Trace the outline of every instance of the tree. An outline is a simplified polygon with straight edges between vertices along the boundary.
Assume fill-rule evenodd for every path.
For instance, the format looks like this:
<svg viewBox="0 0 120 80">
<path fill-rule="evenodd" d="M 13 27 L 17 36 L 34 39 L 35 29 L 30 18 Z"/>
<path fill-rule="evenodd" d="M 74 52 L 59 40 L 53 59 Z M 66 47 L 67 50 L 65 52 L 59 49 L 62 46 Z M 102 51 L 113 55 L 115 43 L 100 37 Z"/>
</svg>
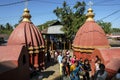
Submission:
<svg viewBox="0 0 120 80">
<path fill-rule="evenodd" d="M 112 28 L 112 33 L 120 33 L 120 28 Z"/>
<path fill-rule="evenodd" d="M 13 26 L 12 26 L 8 23 L 7 22 L 5 26 L 1 25 L 0 26 L 0 34 L 6 34 L 10 35 L 13 30 Z"/>
<path fill-rule="evenodd" d="M 97 22 L 102 28 L 106 34 L 111 34 L 112 33 L 112 29 L 111 26 L 112 26 L 110 22 L 98 21 Z"/>
<path fill-rule="evenodd" d="M 85 4 L 86 6 L 85 2 L 78 2 L 72 7 L 74 8 L 70 8 L 70 5 L 69 7 L 65 1 L 64 0 L 62 7 L 58 7 L 53 11 L 57 17 L 61 22 L 63 25 L 64 26 L 62 30 L 64 31 L 67 38 L 71 39 L 73 35 L 75 35 L 78 30 L 80 27 L 81 26 L 82 26 L 86 19 L 84 12 L 85 12 Z"/>
<path fill-rule="evenodd" d="M 0 25 L 0 30 L 4 30 L 6 28 L 2 25 Z"/>
<path fill-rule="evenodd" d="M 6 26 L 6 30 L 13 30 L 13 28 L 9 23 L 5 23 L 7 24 L 4 26 Z"/>
</svg>

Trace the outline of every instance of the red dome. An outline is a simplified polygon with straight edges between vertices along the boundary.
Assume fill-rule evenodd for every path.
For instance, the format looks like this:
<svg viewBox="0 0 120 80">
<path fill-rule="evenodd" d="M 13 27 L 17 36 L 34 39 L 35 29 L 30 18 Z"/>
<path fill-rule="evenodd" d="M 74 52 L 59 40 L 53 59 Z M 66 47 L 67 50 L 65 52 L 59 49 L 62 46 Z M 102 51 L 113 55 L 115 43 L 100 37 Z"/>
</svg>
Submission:
<svg viewBox="0 0 120 80">
<path fill-rule="evenodd" d="M 24 44 L 28 47 L 32 46 L 33 47 L 37 47 L 44 46 L 44 41 L 42 36 L 40 32 L 37 27 L 35 27 L 33 23 L 30 21 L 31 15 L 29 14 L 29 10 L 28 9 L 24 9 L 23 20 L 14 30 L 10 36 L 8 40 L 8 45 L 19 45 Z"/>
<path fill-rule="evenodd" d="M 8 45 L 16 45 L 25 44 L 27 46 L 34 46 L 32 47 L 44 46 L 44 43 L 43 38 L 40 32 L 37 27 L 36 28 L 32 22 L 21 22 L 14 30 L 10 36 L 8 40 Z"/>
<path fill-rule="evenodd" d="M 109 47 L 109 44 L 105 34 L 101 27 L 92 19 L 94 16 L 94 14 L 92 13 L 92 9 L 88 9 L 91 10 L 91 12 L 87 14 L 88 18 L 84 24 L 78 31 L 73 42 L 73 48 L 75 51 L 88 52 L 92 52 L 94 48 L 100 48 L 100 47 L 104 48 Z"/>
</svg>

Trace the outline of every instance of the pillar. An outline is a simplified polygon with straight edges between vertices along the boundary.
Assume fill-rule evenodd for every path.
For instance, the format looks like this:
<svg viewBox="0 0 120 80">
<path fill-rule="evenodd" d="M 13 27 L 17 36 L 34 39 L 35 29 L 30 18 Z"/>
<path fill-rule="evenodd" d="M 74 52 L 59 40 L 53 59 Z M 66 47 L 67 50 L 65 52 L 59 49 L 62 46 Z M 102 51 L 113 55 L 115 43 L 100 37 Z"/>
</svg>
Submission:
<svg viewBox="0 0 120 80">
<path fill-rule="evenodd" d="M 29 64 L 32 68 L 33 62 L 33 53 L 29 53 Z"/>
<path fill-rule="evenodd" d="M 39 70 L 39 63 L 38 58 L 39 60 L 38 56 L 39 58 L 39 47 L 34 47 L 35 51 L 34 49 L 34 55 L 33 53 L 34 57 L 34 66 L 36 70 Z"/>
<path fill-rule="evenodd" d="M 33 47 L 29 47 L 28 49 L 29 55 L 29 63 L 30 67 L 33 67 L 34 63 L 33 62 Z"/>
</svg>

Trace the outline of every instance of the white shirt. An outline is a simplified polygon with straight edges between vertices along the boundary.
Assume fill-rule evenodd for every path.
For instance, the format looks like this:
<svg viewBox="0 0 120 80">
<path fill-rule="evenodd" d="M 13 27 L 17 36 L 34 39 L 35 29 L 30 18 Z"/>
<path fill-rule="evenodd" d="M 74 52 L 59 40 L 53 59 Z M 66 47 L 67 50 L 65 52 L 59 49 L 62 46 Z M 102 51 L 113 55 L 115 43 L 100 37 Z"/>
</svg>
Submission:
<svg viewBox="0 0 120 80">
<path fill-rule="evenodd" d="M 57 59 L 60 64 L 62 60 L 62 56 L 60 54 L 57 58 Z"/>
<path fill-rule="evenodd" d="M 100 70 L 99 65 L 98 63 L 95 63 L 96 71 Z"/>
</svg>

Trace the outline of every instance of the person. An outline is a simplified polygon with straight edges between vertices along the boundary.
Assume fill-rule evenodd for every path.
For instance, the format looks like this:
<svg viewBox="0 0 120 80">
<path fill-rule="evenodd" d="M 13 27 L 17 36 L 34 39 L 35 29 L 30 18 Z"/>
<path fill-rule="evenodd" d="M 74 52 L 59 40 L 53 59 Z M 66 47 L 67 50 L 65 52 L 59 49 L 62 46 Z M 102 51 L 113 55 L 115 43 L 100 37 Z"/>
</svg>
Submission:
<svg viewBox="0 0 120 80">
<path fill-rule="evenodd" d="M 101 59 L 98 59 L 95 64 L 95 72 L 97 73 L 98 70 L 100 70 L 99 65 L 100 67 L 101 61 Z"/>
<path fill-rule="evenodd" d="M 66 52 L 66 56 L 69 57 L 70 55 L 70 51 L 68 49 Z"/>
<path fill-rule="evenodd" d="M 85 75 L 83 75 L 83 80 L 90 80 L 90 76 L 91 66 L 88 59 L 85 59 L 84 62 L 83 69 L 84 67 Z"/>
<path fill-rule="evenodd" d="M 70 69 L 69 62 L 68 64 L 66 60 L 64 63 L 63 61 L 62 72 L 62 80 L 70 80 L 70 76 L 69 78 L 70 74 Z"/>
<path fill-rule="evenodd" d="M 95 63 L 99 60 L 101 59 L 96 55 L 95 58 Z"/>
<path fill-rule="evenodd" d="M 56 50 L 55 49 L 54 55 L 55 55 L 54 59 L 56 62 L 59 55 L 58 51 Z"/>
<path fill-rule="evenodd" d="M 79 61 L 80 72 L 79 73 L 80 79 L 83 79 L 83 77 L 85 74 L 85 72 L 83 66 L 84 66 L 83 59 L 81 57 Z"/>
<path fill-rule="evenodd" d="M 50 61 L 51 56 L 49 50 L 47 50 L 47 62 L 51 62 Z"/>
<path fill-rule="evenodd" d="M 50 51 L 51 58 L 51 62 L 52 62 L 56 61 L 53 59 L 55 58 L 54 51 Z"/>
<path fill-rule="evenodd" d="M 70 67 L 70 73 L 71 71 L 70 75 L 70 79 L 73 80 L 80 80 L 79 73 L 80 68 L 79 67 L 78 61 L 74 61 L 74 65 L 73 63 Z"/>
<path fill-rule="evenodd" d="M 70 56 L 68 57 L 67 58 L 67 64 L 68 62 L 70 66 L 71 64 L 71 56 Z"/>
<path fill-rule="evenodd" d="M 99 66 L 100 70 L 99 69 L 95 75 L 95 76 L 94 80 L 105 80 L 107 77 L 107 72 L 105 70 L 105 65 L 104 64 L 100 64 Z"/>
<path fill-rule="evenodd" d="M 71 57 L 71 64 L 74 64 L 75 60 L 76 60 L 76 56 L 74 55 L 72 59 Z"/>
<path fill-rule="evenodd" d="M 59 65 L 61 63 L 62 59 L 62 53 L 60 53 L 57 58 Z"/>
<path fill-rule="evenodd" d="M 83 60 L 84 59 L 80 58 L 79 63 L 79 65 L 83 66 L 84 64 Z"/>
<path fill-rule="evenodd" d="M 120 80 L 120 69 L 119 69 L 115 76 L 110 80 Z"/>
<path fill-rule="evenodd" d="M 120 69 L 119 69 L 116 75 L 116 79 L 119 80 L 120 80 Z"/>
<path fill-rule="evenodd" d="M 65 65 L 65 64 L 67 61 L 65 57 L 66 56 L 63 56 L 61 62 L 58 61 L 59 63 L 60 68 L 59 66 L 60 70 L 60 74 L 61 78 L 60 76 L 61 79 L 59 80 L 63 80 L 64 75 L 63 72 L 63 68 Z M 62 57 L 60 56 L 59 56 L 60 58 Z"/>
</svg>

